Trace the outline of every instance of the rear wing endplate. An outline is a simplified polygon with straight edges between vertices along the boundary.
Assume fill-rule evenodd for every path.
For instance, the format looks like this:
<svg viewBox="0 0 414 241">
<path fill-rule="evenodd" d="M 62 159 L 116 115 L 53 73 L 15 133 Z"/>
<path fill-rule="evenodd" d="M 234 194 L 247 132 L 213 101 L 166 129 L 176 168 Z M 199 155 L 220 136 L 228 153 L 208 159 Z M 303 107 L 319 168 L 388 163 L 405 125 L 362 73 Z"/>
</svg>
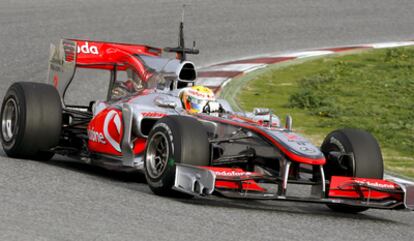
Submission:
<svg viewBox="0 0 414 241">
<path fill-rule="evenodd" d="M 72 80 L 75 72 L 76 64 L 76 54 L 77 48 L 76 43 L 77 42 L 65 39 L 62 39 L 57 47 L 51 43 L 50 52 L 48 74 L 48 83 L 53 84 L 58 91 L 62 99 L 62 104 L 66 89 Z"/>
</svg>

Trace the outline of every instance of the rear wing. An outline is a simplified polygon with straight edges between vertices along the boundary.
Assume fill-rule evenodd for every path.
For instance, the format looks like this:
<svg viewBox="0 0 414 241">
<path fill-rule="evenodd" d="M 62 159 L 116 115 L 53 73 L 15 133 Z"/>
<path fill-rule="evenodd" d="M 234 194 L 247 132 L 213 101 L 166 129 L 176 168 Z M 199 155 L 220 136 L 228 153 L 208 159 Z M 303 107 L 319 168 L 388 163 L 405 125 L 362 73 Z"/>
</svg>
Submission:
<svg viewBox="0 0 414 241">
<path fill-rule="evenodd" d="M 72 80 L 75 73 L 77 53 L 77 45 L 75 41 L 68 40 L 66 39 L 62 39 L 57 47 L 51 43 L 50 52 L 48 74 L 48 83 L 53 84 L 58 91 L 62 99 L 68 86 Z"/>
<path fill-rule="evenodd" d="M 57 47 L 51 43 L 50 52 L 48 74 L 48 83 L 54 85 L 63 100 L 66 90 L 71 83 L 77 68 L 90 68 L 112 70 L 123 70 L 128 66 L 134 69 L 139 77 L 144 81 L 150 81 L 150 78 L 159 74 L 168 79 L 174 80 L 174 84 L 173 88 L 180 88 L 194 82 L 197 77 L 196 70 L 194 64 L 188 61 L 183 61 L 161 57 L 162 49 L 157 48 L 145 45 L 108 42 L 73 39 L 62 39 Z M 166 84 L 168 88 L 172 84 Z M 114 81 L 114 76 L 110 81 Z"/>
</svg>

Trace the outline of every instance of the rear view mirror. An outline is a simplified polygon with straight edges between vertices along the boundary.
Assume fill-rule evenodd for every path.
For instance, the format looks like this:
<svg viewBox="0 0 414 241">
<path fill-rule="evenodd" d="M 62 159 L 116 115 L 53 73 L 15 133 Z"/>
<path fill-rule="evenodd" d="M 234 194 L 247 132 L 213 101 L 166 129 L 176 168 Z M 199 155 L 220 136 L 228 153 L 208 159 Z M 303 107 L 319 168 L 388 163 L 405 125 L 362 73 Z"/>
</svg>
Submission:
<svg viewBox="0 0 414 241">
<path fill-rule="evenodd" d="M 161 107 L 170 108 L 175 108 L 177 105 L 175 101 L 161 98 L 159 98 L 155 99 L 156 106 L 157 105 Z"/>
<path fill-rule="evenodd" d="M 268 108 L 254 108 L 253 111 L 254 114 L 257 115 L 269 115 L 270 113 L 270 109 Z"/>
</svg>

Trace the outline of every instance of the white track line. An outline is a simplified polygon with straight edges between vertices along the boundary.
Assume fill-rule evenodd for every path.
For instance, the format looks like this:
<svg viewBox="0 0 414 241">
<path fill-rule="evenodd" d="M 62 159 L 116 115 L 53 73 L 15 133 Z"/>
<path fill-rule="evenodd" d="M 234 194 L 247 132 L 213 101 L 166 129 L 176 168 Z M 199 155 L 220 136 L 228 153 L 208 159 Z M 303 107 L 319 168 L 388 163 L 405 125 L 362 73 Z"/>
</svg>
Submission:
<svg viewBox="0 0 414 241">
<path fill-rule="evenodd" d="M 220 86 L 222 85 L 224 81 L 228 80 L 228 78 L 224 77 L 207 77 L 205 78 L 201 77 L 197 79 L 197 83 L 198 85 L 213 86 Z"/>
<path fill-rule="evenodd" d="M 217 65 L 208 67 L 202 70 L 209 71 L 239 71 L 243 72 L 248 71 L 252 69 L 256 69 L 267 65 L 264 64 L 230 64 L 226 65 Z"/>
<path fill-rule="evenodd" d="M 387 174 L 385 174 L 384 177 L 384 179 L 395 181 L 395 182 L 405 184 L 414 185 L 414 182 L 409 180 L 397 177 Z"/>
<path fill-rule="evenodd" d="M 414 45 L 414 41 L 408 41 L 404 42 L 397 42 L 379 43 L 375 43 L 368 46 L 371 47 L 375 49 L 388 48 L 401 47 Z"/>
<path fill-rule="evenodd" d="M 289 54 L 279 55 L 276 57 L 288 57 L 303 58 L 319 56 L 327 55 L 335 53 L 334 51 L 326 50 L 317 50 L 315 51 L 307 51 L 291 53 Z"/>
</svg>

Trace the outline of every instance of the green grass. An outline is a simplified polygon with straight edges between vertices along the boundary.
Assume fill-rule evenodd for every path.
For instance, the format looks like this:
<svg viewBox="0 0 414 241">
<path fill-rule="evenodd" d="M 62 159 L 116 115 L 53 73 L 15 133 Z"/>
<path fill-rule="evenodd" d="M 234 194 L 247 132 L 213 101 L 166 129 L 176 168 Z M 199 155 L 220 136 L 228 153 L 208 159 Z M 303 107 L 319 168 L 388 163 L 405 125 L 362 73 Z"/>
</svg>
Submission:
<svg viewBox="0 0 414 241">
<path fill-rule="evenodd" d="M 293 117 L 295 130 L 304 134 L 315 143 L 319 145 L 327 134 L 331 131 L 338 128 L 349 127 L 364 129 L 372 133 L 378 140 L 382 148 L 386 169 L 391 172 L 414 178 L 414 47 L 399 48 L 365 51 L 308 60 L 293 61 L 263 69 L 232 81 L 223 89 L 222 96 L 231 101 L 233 106 L 239 106 L 243 109 L 248 111 L 255 107 L 265 107 L 270 108 L 282 118 L 288 114 Z"/>
</svg>

